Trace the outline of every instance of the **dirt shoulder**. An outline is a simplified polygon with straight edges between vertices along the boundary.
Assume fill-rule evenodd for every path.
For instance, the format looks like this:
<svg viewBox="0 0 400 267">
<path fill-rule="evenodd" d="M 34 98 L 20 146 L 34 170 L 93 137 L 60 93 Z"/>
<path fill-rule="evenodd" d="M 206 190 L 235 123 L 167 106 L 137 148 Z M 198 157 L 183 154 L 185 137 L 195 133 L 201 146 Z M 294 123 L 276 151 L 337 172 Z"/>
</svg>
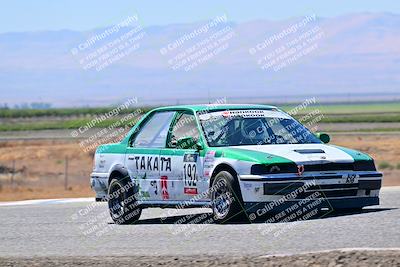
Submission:
<svg viewBox="0 0 400 267">
<path fill-rule="evenodd" d="M 395 186 L 400 185 L 400 134 L 385 135 L 381 134 L 358 135 L 356 134 L 333 134 L 331 142 L 333 144 L 358 150 L 366 153 L 373 157 L 379 171 L 383 172 L 384 176 L 383 183 L 384 186 Z"/>
<path fill-rule="evenodd" d="M 397 250 L 357 250 L 354 251 L 339 251 L 325 252 L 283 256 L 256 256 L 236 257 L 232 255 L 219 256 L 205 255 L 200 255 L 191 257 L 187 256 L 139 256 L 131 257 L 121 256 L 115 257 L 111 256 L 91 257 L 50 257 L 20 258 L 4 257 L 0 258 L 0 266 L 50 266 L 55 267 L 80 265 L 81 266 L 179 266 L 272 266 L 276 267 L 281 266 L 359 266 L 367 267 L 370 266 L 400 266 L 400 252 Z"/>
</svg>

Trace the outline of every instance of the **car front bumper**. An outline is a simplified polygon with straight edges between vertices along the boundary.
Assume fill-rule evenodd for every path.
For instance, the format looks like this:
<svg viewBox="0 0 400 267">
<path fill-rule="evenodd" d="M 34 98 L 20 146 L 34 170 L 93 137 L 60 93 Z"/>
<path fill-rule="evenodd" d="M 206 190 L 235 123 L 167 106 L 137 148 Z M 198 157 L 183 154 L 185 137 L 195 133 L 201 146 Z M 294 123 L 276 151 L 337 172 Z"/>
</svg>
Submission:
<svg viewBox="0 0 400 267">
<path fill-rule="evenodd" d="M 242 196 L 244 203 L 259 203 L 282 202 L 298 201 L 306 199 L 324 199 L 326 203 L 330 203 L 337 208 L 358 207 L 372 205 L 377 205 L 380 190 L 382 182 L 382 174 L 378 172 L 334 172 L 324 173 L 310 172 L 299 176 L 295 174 L 279 174 L 263 176 L 253 175 L 239 175 L 239 182 Z M 252 204 L 247 205 L 252 207 Z"/>
<path fill-rule="evenodd" d="M 295 210 L 294 206 L 302 207 L 308 211 L 314 209 L 331 211 L 341 209 L 354 209 L 361 208 L 367 206 L 379 205 L 379 197 L 348 197 L 346 198 L 323 198 L 311 200 L 290 200 L 280 203 L 275 201 L 265 202 L 244 202 L 244 207 L 247 213 L 254 213 L 258 216 L 262 216 L 269 213 L 276 213 L 289 210 L 291 211 Z"/>
</svg>

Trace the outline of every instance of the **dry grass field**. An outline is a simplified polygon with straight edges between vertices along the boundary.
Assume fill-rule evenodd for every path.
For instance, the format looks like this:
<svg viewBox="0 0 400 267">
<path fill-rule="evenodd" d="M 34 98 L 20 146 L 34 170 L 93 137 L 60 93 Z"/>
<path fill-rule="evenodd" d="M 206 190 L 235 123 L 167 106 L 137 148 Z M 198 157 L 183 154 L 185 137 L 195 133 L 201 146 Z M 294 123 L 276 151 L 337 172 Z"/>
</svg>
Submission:
<svg viewBox="0 0 400 267">
<path fill-rule="evenodd" d="M 91 170 L 93 153 L 87 153 L 82 150 L 76 141 L 58 140 L 44 140 L 34 141 L 23 140 L 19 141 L 8 141 L 0 142 L 0 175 L 0 201 L 9 200 L 48 198 L 80 197 L 85 196 L 94 196 L 89 185 L 89 177 Z M 65 181 L 66 159 L 68 157 L 68 182 L 65 188 Z M 15 161 L 15 172 L 13 178 L 11 173 L 13 168 L 13 161 Z"/>
<path fill-rule="evenodd" d="M 372 156 L 375 160 L 378 170 L 384 173 L 383 186 L 391 186 L 400 185 L 400 134 L 379 134 L 357 135 L 359 134 L 351 135 L 347 134 L 339 135 L 332 135 L 332 143 L 341 146 L 352 148 L 366 153 Z"/>
<path fill-rule="evenodd" d="M 92 167 L 92 161 L 93 153 L 82 151 L 76 140 L 21 140 L 17 141 L 0 141 L 0 201 L 46 198 L 87 197 L 94 196 L 89 185 L 89 177 Z M 349 134 L 337 134 L 332 136 L 332 143 L 360 150 L 373 156 L 379 169 L 384 172 L 384 186 L 400 185 L 400 135 L 395 133 L 382 135 L 378 134 L 353 135 Z M 65 177 L 66 157 L 68 157 L 68 183 L 65 189 Z M 15 161 L 14 176 L 12 175 L 13 161 Z"/>
</svg>

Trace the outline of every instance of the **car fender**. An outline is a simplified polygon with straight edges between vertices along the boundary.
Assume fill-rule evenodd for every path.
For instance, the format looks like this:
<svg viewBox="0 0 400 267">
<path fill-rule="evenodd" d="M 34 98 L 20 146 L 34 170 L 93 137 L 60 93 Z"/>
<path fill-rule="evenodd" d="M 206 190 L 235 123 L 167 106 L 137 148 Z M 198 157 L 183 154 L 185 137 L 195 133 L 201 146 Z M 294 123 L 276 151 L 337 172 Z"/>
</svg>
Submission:
<svg viewBox="0 0 400 267">
<path fill-rule="evenodd" d="M 120 179 L 129 177 L 130 178 L 128 170 L 123 165 L 118 163 L 112 166 L 109 171 L 109 175 L 108 184 L 110 184 L 111 180 L 117 177 L 122 178 Z"/>
<path fill-rule="evenodd" d="M 227 158 L 222 157 L 220 158 L 215 158 L 213 165 L 209 172 L 211 178 L 211 174 L 215 175 L 215 170 L 219 165 L 223 164 L 227 165 L 234 170 L 236 175 L 239 176 L 242 174 L 246 174 L 250 172 L 250 167 L 255 163 L 240 160 Z"/>
</svg>

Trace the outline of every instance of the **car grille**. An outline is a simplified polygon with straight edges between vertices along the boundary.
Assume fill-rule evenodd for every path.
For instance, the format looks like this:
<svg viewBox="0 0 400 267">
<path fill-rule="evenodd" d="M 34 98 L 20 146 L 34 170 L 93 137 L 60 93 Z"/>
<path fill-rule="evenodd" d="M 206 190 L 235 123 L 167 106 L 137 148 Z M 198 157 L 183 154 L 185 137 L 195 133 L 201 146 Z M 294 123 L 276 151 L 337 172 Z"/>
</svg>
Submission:
<svg viewBox="0 0 400 267">
<path fill-rule="evenodd" d="M 304 165 L 304 172 L 318 172 L 341 171 L 376 171 L 375 165 L 373 160 L 363 160 L 350 163 L 337 163 L 333 162 L 329 163 L 319 164 Z M 251 170 L 251 174 L 258 175 L 262 175 L 280 173 L 297 173 L 298 171 L 297 165 L 293 163 L 283 163 L 279 164 L 256 164 L 252 165 Z"/>
<path fill-rule="evenodd" d="M 325 171 L 343 171 L 341 170 L 350 171 L 348 170 L 352 171 L 354 170 L 354 166 L 353 163 L 327 163 L 325 164 L 318 164 L 308 165 L 304 165 L 304 171 L 306 172 Z"/>
<path fill-rule="evenodd" d="M 314 194 L 318 193 L 318 198 L 322 198 L 343 197 L 347 197 L 356 196 L 359 186 L 358 182 L 353 184 L 336 184 L 322 185 L 318 185 L 307 188 L 305 192 L 298 194 L 296 198 L 301 199 L 303 199 Z"/>
<path fill-rule="evenodd" d="M 305 184 L 301 182 L 296 182 L 294 183 L 264 183 L 264 195 L 288 195 L 296 191 L 296 193 L 294 196 L 295 199 L 303 199 L 313 195 L 317 198 L 347 197 L 356 196 L 359 188 L 359 183 L 347 184 L 337 184 L 319 185 L 311 186 L 302 190 L 295 191 Z"/>
</svg>

